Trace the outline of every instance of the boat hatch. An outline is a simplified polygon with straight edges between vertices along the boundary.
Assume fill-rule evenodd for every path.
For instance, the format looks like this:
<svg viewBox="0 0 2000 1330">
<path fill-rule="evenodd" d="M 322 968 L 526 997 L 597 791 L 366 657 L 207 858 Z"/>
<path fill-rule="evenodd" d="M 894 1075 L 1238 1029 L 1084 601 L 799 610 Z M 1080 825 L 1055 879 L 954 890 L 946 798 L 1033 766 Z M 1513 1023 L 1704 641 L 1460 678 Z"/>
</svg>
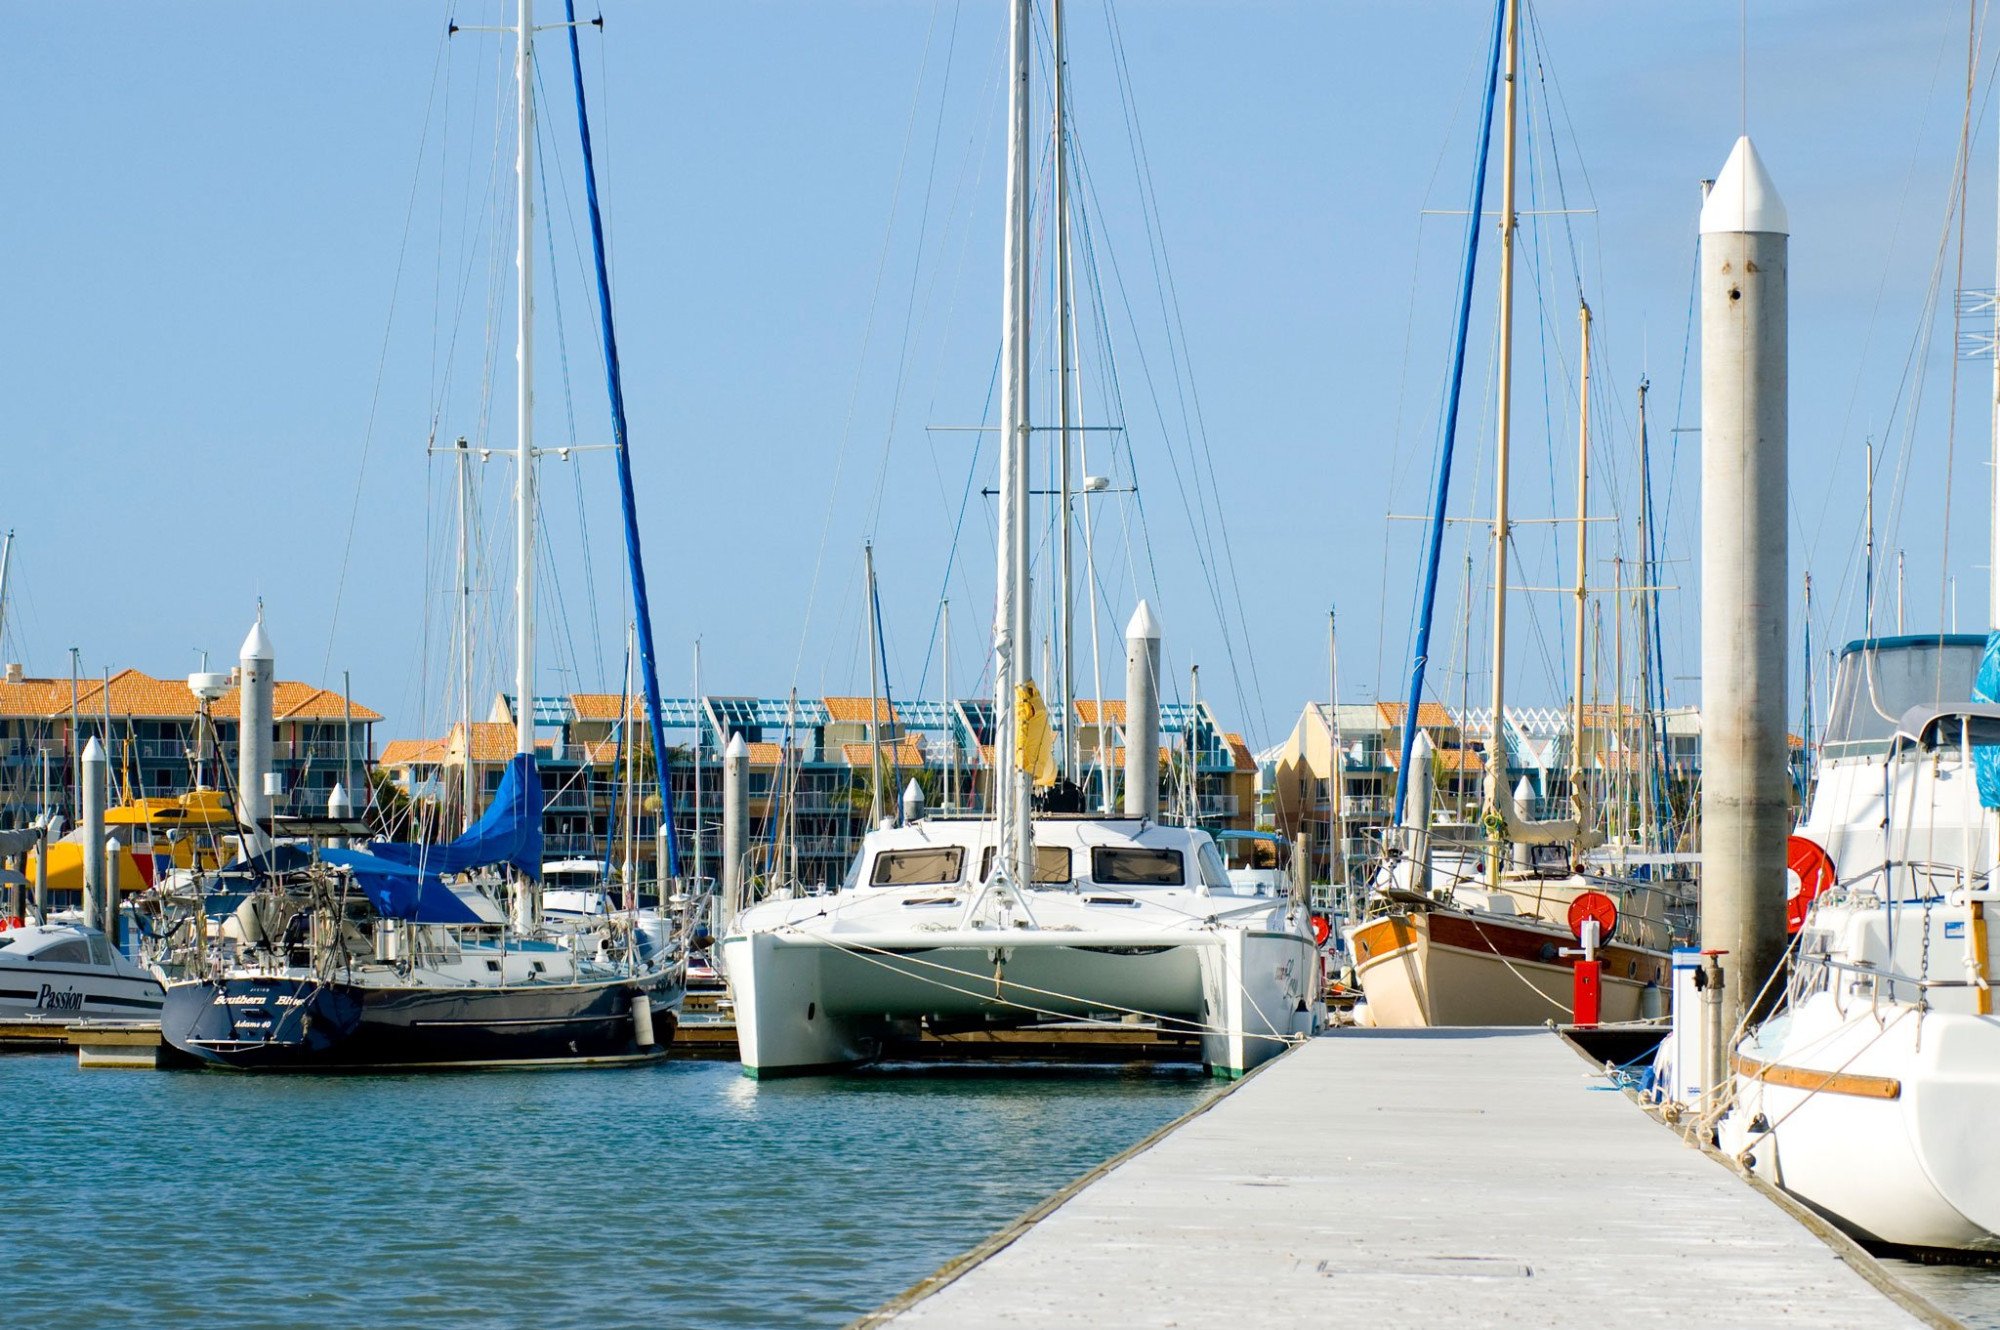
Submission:
<svg viewBox="0 0 2000 1330">
<path fill-rule="evenodd" d="M 909 849 L 884 851 L 877 856 L 871 874 L 871 884 L 877 886 L 945 885 L 960 882 L 965 851 L 956 845 Z"/>
</svg>

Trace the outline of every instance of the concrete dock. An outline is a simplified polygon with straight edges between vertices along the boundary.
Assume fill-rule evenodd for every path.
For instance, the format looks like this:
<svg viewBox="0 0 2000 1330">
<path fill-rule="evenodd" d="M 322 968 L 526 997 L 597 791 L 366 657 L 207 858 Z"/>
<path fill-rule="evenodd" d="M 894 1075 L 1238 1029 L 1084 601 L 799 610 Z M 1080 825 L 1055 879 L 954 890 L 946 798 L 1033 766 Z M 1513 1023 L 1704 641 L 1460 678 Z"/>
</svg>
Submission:
<svg viewBox="0 0 2000 1330">
<path fill-rule="evenodd" d="M 1343 1031 L 1312 1041 L 1077 1185 L 856 1325 L 980 1327 L 1197 1327 L 1517 1325 L 1594 1327 L 1633 1320 L 1743 1326 L 1886 1327 L 1953 1323 L 1894 1282 L 1851 1242 L 1830 1240 L 1645 1114 L 1551 1032 L 1538 1030 Z"/>
</svg>

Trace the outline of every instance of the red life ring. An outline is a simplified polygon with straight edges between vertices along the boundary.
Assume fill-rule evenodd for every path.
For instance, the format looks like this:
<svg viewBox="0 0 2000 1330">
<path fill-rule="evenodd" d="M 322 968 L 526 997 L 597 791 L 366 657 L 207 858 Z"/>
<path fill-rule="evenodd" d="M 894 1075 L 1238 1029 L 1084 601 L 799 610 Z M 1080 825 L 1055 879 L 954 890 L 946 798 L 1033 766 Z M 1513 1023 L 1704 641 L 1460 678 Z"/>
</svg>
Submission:
<svg viewBox="0 0 2000 1330">
<path fill-rule="evenodd" d="M 1599 944 L 1608 943 L 1613 937 L 1618 919 L 1618 904 L 1608 895 L 1595 891 L 1586 891 L 1579 894 L 1572 902 L 1566 913 L 1571 933 L 1581 941 L 1583 934 L 1583 924 L 1588 919 L 1595 919 L 1599 925 Z"/>
<path fill-rule="evenodd" d="M 1802 928 L 1814 899 L 1835 884 L 1838 877 L 1834 863 L 1824 848 L 1806 837 L 1792 834 L 1787 842 L 1788 891 L 1786 908 L 1788 933 L 1796 933 Z"/>
<path fill-rule="evenodd" d="M 1314 914 L 1310 916 L 1310 930 L 1317 946 L 1323 946 L 1328 942 L 1332 932 L 1331 920 L 1326 915 Z"/>
</svg>

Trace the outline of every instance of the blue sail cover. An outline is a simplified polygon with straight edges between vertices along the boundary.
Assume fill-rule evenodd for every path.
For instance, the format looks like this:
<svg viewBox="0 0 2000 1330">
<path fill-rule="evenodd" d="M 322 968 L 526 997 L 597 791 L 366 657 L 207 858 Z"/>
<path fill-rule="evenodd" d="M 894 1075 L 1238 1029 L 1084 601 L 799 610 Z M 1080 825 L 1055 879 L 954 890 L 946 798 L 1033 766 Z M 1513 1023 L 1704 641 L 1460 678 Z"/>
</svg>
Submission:
<svg viewBox="0 0 2000 1330">
<path fill-rule="evenodd" d="M 543 854 L 543 791 L 534 757 L 519 753 L 509 762 L 493 801 L 479 819 L 459 837 L 445 846 L 382 842 L 371 844 L 367 850 L 326 850 L 323 861 L 348 868 L 382 917 L 429 923 L 476 923 L 481 921 L 443 882 L 443 877 L 486 866 L 506 865 L 538 878 Z"/>
<path fill-rule="evenodd" d="M 2000 809 L 2000 746 L 1976 745 L 1973 750 L 1978 791 L 1982 807 Z M 1977 703 L 1992 703 L 2000 700 L 2000 628 L 1989 635 L 1975 681 L 1972 700 Z"/>
</svg>

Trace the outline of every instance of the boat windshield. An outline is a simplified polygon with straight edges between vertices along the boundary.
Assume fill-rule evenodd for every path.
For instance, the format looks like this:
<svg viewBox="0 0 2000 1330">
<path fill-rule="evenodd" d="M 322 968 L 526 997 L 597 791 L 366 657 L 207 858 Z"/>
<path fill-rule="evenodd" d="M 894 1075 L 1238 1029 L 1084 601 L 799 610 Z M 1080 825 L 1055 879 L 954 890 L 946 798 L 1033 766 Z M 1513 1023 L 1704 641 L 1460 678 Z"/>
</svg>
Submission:
<svg viewBox="0 0 2000 1330">
<path fill-rule="evenodd" d="M 1974 635 L 1958 634 L 1867 639 L 1850 644 L 1842 654 L 1836 670 L 1832 703 L 1824 730 L 1822 755 L 1829 760 L 1885 754 L 1900 718 L 1910 708 L 1923 705 L 1935 706 L 1970 700 L 1985 640 Z"/>
</svg>

